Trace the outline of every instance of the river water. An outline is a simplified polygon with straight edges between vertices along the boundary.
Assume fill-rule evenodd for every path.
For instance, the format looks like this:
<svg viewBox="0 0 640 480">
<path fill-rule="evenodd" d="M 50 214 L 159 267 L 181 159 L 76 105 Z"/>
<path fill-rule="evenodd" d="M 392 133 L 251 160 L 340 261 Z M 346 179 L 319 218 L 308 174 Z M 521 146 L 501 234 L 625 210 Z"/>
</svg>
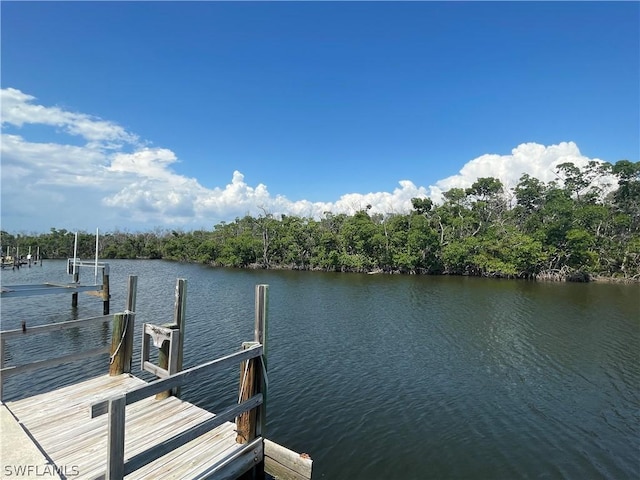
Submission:
<svg viewBox="0 0 640 480">
<path fill-rule="evenodd" d="M 187 278 L 185 368 L 233 351 L 253 337 L 254 285 L 269 283 L 269 354 L 268 437 L 296 451 L 309 453 L 314 461 L 314 478 L 341 479 L 501 479 L 522 478 L 613 479 L 640 478 L 640 289 L 637 285 L 545 283 L 454 277 L 366 275 L 307 272 L 227 270 L 160 261 L 111 261 L 112 313 L 124 309 L 126 276 L 138 275 L 137 330 L 143 322 L 168 323 L 172 318 L 176 278 Z M 2 329 L 18 328 L 22 319 L 33 325 L 102 314 L 100 300 L 81 294 L 79 307 L 72 312 L 69 294 L 2 300 Z M 106 372 L 104 357 L 91 362 L 8 379 L 5 383 L 5 400 L 33 394 L 60 384 Z M 61 331 L 32 345 L 7 345 L 8 363 L 42 359 L 53 344 L 58 352 L 107 343 L 109 330 L 98 325 L 89 332 Z M 182 391 L 185 399 L 213 410 L 236 399 L 239 368 Z M 45 261 L 44 266 L 2 271 L 2 285 L 69 281 L 62 261 Z M 139 335 L 137 331 L 133 373 L 139 373 Z M 82 270 L 82 283 L 93 283 L 93 270 Z"/>
</svg>

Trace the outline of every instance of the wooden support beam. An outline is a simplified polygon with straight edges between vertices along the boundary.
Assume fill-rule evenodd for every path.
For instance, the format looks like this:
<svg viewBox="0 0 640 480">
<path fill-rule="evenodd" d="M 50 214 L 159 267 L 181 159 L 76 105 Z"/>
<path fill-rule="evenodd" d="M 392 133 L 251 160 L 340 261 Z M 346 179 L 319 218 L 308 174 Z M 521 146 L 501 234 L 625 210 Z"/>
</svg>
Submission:
<svg viewBox="0 0 640 480">
<path fill-rule="evenodd" d="M 310 480 L 312 477 L 312 466 L 313 462 L 308 454 L 299 454 L 269 440 L 264 438 L 264 447 L 265 467 L 268 473 L 272 476 L 279 479 L 294 480 Z"/>
<path fill-rule="evenodd" d="M 106 476 L 106 480 L 122 480 L 124 477 L 124 460 L 126 399 L 124 395 L 109 399 L 108 434 L 108 446 Z"/>
<path fill-rule="evenodd" d="M 176 372 L 182 371 L 183 363 L 183 346 L 185 330 L 186 304 L 186 279 L 178 278 L 176 284 L 174 308 L 174 316 L 173 323 L 165 326 L 165 327 L 176 329 L 179 331 L 178 339 Z M 158 366 L 165 370 L 170 370 L 170 365 L 169 363 L 171 346 L 169 341 L 164 341 L 159 349 Z M 158 393 L 155 398 L 159 400 L 172 396 L 180 396 L 180 388 L 178 387 L 170 391 L 162 392 Z"/>
<path fill-rule="evenodd" d="M 253 358 L 242 362 L 240 367 L 239 394 L 238 402 L 241 403 L 259 393 L 259 384 L 261 376 L 259 358 Z M 256 419 L 257 413 L 254 409 L 237 417 L 236 421 L 237 429 L 237 433 L 236 442 L 242 444 L 250 442 L 256 438 Z M 243 350 L 254 347 L 255 342 L 245 342 L 242 346 Z"/>
<path fill-rule="evenodd" d="M 268 285 L 257 285 L 255 291 L 255 309 L 254 342 L 246 342 L 242 344 L 243 349 L 253 348 L 257 344 L 263 345 L 263 355 L 246 361 L 241 364 L 239 394 L 239 403 L 257 394 L 262 394 L 263 402 L 258 408 L 245 413 L 237 417 L 236 421 L 237 429 L 236 441 L 241 444 L 251 442 L 256 438 L 265 435 L 266 427 L 266 402 L 267 398 L 266 359 L 267 327 L 268 293 Z M 241 479 L 264 478 L 264 457 L 244 475 Z"/>
<path fill-rule="evenodd" d="M 177 371 L 182 371 L 183 367 L 183 349 L 185 334 L 186 306 L 186 291 L 187 283 L 186 279 L 178 278 L 175 293 L 174 316 L 174 323 L 179 331 L 180 335 L 178 341 Z M 176 396 L 179 396 L 179 388 L 176 393 Z"/>
<path fill-rule="evenodd" d="M 158 351 L 158 367 L 162 370 L 169 371 L 170 365 L 170 340 L 165 340 L 162 344 Z M 159 393 L 155 395 L 156 400 L 161 400 L 172 396 L 172 390 L 168 390 Z M 169 328 L 174 328 L 173 324 L 166 327 Z"/>
<path fill-rule="evenodd" d="M 131 274 L 128 278 L 127 293 L 127 297 L 125 307 L 126 310 L 133 312 L 135 312 L 136 307 L 137 295 L 137 276 Z"/>
<path fill-rule="evenodd" d="M 260 379 L 260 391 L 263 395 L 264 400 L 257 414 L 256 431 L 257 435 L 266 436 L 266 407 L 268 394 L 267 389 L 267 381 L 266 374 L 267 370 L 268 346 L 268 292 L 269 286 L 266 284 L 258 284 L 255 289 L 255 314 L 254 341 L 260 343 L 263 347 L 263 355 L 259 360 L 263 363 L 259 366 L 261 370 Z"/>
</svg>

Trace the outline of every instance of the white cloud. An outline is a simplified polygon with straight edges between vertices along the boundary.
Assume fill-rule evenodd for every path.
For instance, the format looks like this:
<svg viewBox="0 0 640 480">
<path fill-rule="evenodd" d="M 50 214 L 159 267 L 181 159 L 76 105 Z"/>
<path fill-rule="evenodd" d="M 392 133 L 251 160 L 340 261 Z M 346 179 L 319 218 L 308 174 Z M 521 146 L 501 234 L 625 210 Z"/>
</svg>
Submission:
<svg viewBox="0 0 640 480">
<path fill-rule="evenodd" d="M 36 124 L 60 128 L 67 134 L 77 135 L 87 141 L 85 145 L 64 144 L 64 134 L 59 143 L 39 143 L 14 132 L 2 134 L 2 229 L 15 231 L 46 230 L 51 226 L 92 230 L 98 221 L 100 228 L 124 227 L 134 231 L 168 224 L 187 228 L 206 226 L 247 214 L 258 215 L 263 209 L 274 214 L 289 214 L 319 218 L 326 212 L 351 214 L 370 205 L 373 213 L 401 213 L 411 211 L 411 198 L 429 196 L 438 201 L 442 192 L 454 187 L 468 187 L 479 177 L 495 176 L 501 179 L 507 188 L 514 186 L 524 172 L 547 182 L 554 179 L 554 168 L 558 163 L 567 162 L 583 165 L 589 161 L 572 142 L 548 146 L 531 143 L 519 145 L 508 155 L 486 154 L 470 161 L 456 175 L 443 179 L 428 187 L 420 186 L 409 180 L 401 180 L 392 192 L 348 193 L 333 201 L 313 202 L 304 199 L 294 200 L 272 192 L 262 183 L 252 186 L 246 182 L 242 172 L 234 171 L 230 183 L 220 187 L 206 188 L 195 179 L 176 173 L 173 168 L 179 161 L 174 152 L 165 148 L 148 148 L 134 135 L 115 123 L 83 114 L 36 104 L 33 96 L 9 88 L 1 90 L 2 124 L 14 128 L 27 124 Z"/>
<path fill-rule="evenodd" d="M 14 185 L 19 188 L 18 182 L 27 182 L 42 185 L 56 185 L 65 186 L 72 185 L 76 182 L 99 187 L 103 184 L 103 176 L 100 169 L 106 165 L 107 160 L 104 154 L 97 150 L 79 146 L 50 143 L 41 143 L 29 142 L 19 135 L 3 134 L 0 149 L 2 157 L 2 176 L 3 188 L 10 188 Z"/>
<path fill-rule="evenodd" d="M 61 127 L 69 134 L 80 136 L 89 142 L 88 146 L 97 147 L 118 148 L 125 144 L 135 144 L 139 141 L 137 136 L 127 132 L 124 128 L 112 122 L 102 120 L 86 114 L 65 111 L 57 107 L 47 107 L 33 103 L 36 97 L 26 94 L 14 88 L 0 89 L 0 100 L 2 124 L 9 124 L 20 127 L 26 124 L 38 124 Z"/>
<path fill-rule="evenodd" d="M 535 143 L 524 143 L 513 149 L 510 155 L 485 154 L 466 163 L 458 174 L 446 178 L 429 187 L 429 195 L 433 200 L 438 202 L 442 200 L 442 193 L 452 188 L 468 188 L 479 178 L 486 177 L 500 178 L 506 190 L 516 186 L 522 174 L 526 173 L 546 183 L 557 179 L 561 184 L 561 180 L 556 174 L 556 166 L 562 163 L 571 162 L 580 167 L 584 167 L 592 160 L 602 163 L 602 160 L 595 158 L 589 158 L 581 154 L 577 145 L 573 142 L 564 142 L 555 145 L 546 146 Z M 610 183 L 615 179 L 609 178 Z"/>
<path fill-rule="evenodd" d="M 160 148 L 153 149 L 149 148 L 144 148 L 133 153 L 119 153 L 114 155 L 108 168 L 109 172 L 116 172 L 131 173 L 144 178 L 151 178 L 159 180 L 170 180 L 175 176 L 168 167 L 177 161 L 177 158 L 171 150 Z"/>
</svg>

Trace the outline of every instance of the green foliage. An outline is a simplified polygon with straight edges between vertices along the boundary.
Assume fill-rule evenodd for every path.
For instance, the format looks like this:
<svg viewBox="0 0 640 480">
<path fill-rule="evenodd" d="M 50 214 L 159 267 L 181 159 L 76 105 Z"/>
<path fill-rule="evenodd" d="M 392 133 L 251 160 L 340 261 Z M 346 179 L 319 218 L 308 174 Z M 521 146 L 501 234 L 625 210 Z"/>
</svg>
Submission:
<svg viewBox="0 0 640 480">
<path fill-rule="evenodd" d="M 559 164 L 557 172 L 563 184 L 543 182 L 526 174 L 521 177 L 508 203 L 502 183 L 494 177 L 480 178 L 467 189 L 455 188 L 445 192 L 443 204 L 434 204 L 430 198 L 412 198 L 413 211 L 404 214 L 372 215 L 369 207 L 350 215 L 327 212 L 320 220 L 286 215 L 276 217 L 265 210 L 257 217 L 247 216 L 215 225 L 211 231 L 158 231 L 143 233 L 112 232 L 100 237 L 101 258 L 160 258 L 238 268 L 285 268 L 353 272 L 381 271 L 407 273 L 431 273 L 528 278 L 547 273 L 564 275 L 599 274 L 628 277 L 640 277 L 640 163 L 621 160 L 614 165 L 592 162 L 582 169 L 570 163 Z M 38 247 L 45 258 L 64 258 L 73 256 L 74 233 L 53 228 L 48 233 L 40 235 L 22 235 L 0 232 L 3 249 L 11 255 L 18 249 L 23 254 Z M 93 259 L 95 236 L 81 231 L 78 236 L 79 256 Z M 606 174 L 616 176 L 619 185 L 606 196 L 593 183 Z M 515 199 L 512 209 L 507 205 Z"/>
</svg>

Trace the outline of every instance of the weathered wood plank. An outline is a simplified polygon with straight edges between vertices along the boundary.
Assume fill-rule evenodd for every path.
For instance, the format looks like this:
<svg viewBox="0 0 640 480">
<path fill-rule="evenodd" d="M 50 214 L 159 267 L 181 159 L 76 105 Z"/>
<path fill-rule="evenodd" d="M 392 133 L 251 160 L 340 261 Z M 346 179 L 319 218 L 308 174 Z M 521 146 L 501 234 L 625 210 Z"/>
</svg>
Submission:
<svg viewBox="0 0 640 480">
<path fill-rule="evenodd" d="M 38 438 L 43 442 L 51 441 L 51 452 L 60 455 L 71 455 L 75 451 L 85 451 L 90 449 L 92 442 L 95 443 L 96 437 L 103 438 L 106 433 L 106 417 L 90 420 L 85 417 L 77 415 L 72 418 L 68 418 L 64 423 L 54 423 L 50 425 L 37 425 Z M 140 402 L 140 411 L 150 415 L 160 415 L 163 411 L 151 402 Z M 135 420 L 139 413 L 133 407 L 127 410 L 127 425 L 137 426 Z M 127 442 L 132 438 L 131 435 L 127 435 Z M 66 442 L 67 439 L 74 441 Z M 167 412 L 167 417 L 171 414 Z"/>
<path fill-rule="evenodd" d="M 125 375 L 114 377 L 106 375 L 87 382 L 65 388 L 66 396 L 74 405 L 71 412 L 65 413 L 65 404 L 57 401 L 55 410 L 48 409 L 49 416 L 36 415 L 25 425 L 57 464 L 76 465 L 80 471 L 79 478 L 104 477 L 106 470 L 107 432 L 107 417 L 103 416 L 92 420 L 87 418 L 88 400 L 95 397 L 93 393 L 100 385 L 110 384 L 122 392 L 131 386 L 132 381 L 138 384 L 141 380 Z M 159 402 L 150 397 L 126 408 L 125 460 L 143 453 L 159 441 L 167 441 L 178 432 L 188 431 L 216 415 L 174 397 Z M 225 458 L 240 448 L 235 442 L 234 424 L 227 421 L 144 467 L 127 478 L 196 478 L 219 458 Z M 88 393 L 84 403 L 76 398 L 73 390 Z M 30 398 L 15 402 L 18 406 L 23 405 L 29 408 Z M 122 378 L 129 380 L 118 384 L 112 380 Z M 169 477 L 167 471 L 176 472 Z M 55 396 L 58 392 L 49 392 Z"/>
<path fill-rule="evenodd" d="M 131 478 L 153 478 L 153 472 L 161 471 L 166 478 L 196 478 L 203 470 L 203 465 L 207 466 L 211 465 L 211 460 L 226 455 L 229 450 L 237 447 L 234 440 L 233 424 L 227 423 L 203 435 L 197 439 L 146 465 L 130 475 Z"/>
<path fill-rule="evenodd" d="M 312 471 L 312 460 L 306 455 L 297 453 L 269 440 L 265 439 L 265 468 L 268 473 L 274 476 L 279 480 L 302 480 L 311 479 Z"/>
<path fill-rule="evenodd" d="M 124 477 L 124 459 L 125 437 L 125 412 L 126 403 L 124 395 L 109 400 L 108 431 L 108 445 L 106 477 L 109 480 L 122 480 Z"/>
<path fill-rule="evenodd" d="M 235 480 L 245 472 L 254 467 L 259 463 L 263 457 L 263 447 L 262 438 L 257 438 L 252 442 L 245 445 L 243 449 L 239 450 L 234 454 L 230 456 L 222 462 L 204 472 L 199 478 L 215 480 Z"/>
<path fill-rule="evenodd" d="M 214 417 L 207 420 L 175 436 L 170 439 L 160 443 L 151 449 L 130 459 L 125 465 L 125 473 L 128 474 L 175 449 L 227 422 L 248 409 L 258 407 L 262 402 L 262 395 L 257 395 L 247 401 L 230 407 L 221 412 Z"/>
<path fill-rule="evenodd" d="M 145 361 L 143 365 L 144 370 L 162 379 L 170 377 L 169 371 L 163 368 L 148 361 Z"/>
<path fill-rule="evenodd" d="M 46 414 L 60 406 L 64 408 L 81 404 L 86 408 L 86 402 L 101 400 L 110 395 L 130 390 L 137 386 L 147 384 L 142 380 L 127 374 L 119 376 L 109 376 L 105 374 L 82 382 L 66 386 L 56 390 L 13 401 L 7 402 L 16 415 L 31 417 L 39 412 Z"/>
<path fill-rule="evenodd" d="M 257 359 L 251 359 L 241 363 L 240 368 L 239 391 L 239 401 L 244 401 L 261 392 L 260 390 L 261 382 L 261 376 L 260 367 Z M 244 413 L 236 417 L 237 435 L 236 441 L 241 444 L 249 443 L 258 436 L 256 430 L 256 425 L 257 413 L 255 409 Z M 244 349 L 251 348 L 260 343 L 254 342 L 246 342 L 242 345 Z"/>
</svg>

